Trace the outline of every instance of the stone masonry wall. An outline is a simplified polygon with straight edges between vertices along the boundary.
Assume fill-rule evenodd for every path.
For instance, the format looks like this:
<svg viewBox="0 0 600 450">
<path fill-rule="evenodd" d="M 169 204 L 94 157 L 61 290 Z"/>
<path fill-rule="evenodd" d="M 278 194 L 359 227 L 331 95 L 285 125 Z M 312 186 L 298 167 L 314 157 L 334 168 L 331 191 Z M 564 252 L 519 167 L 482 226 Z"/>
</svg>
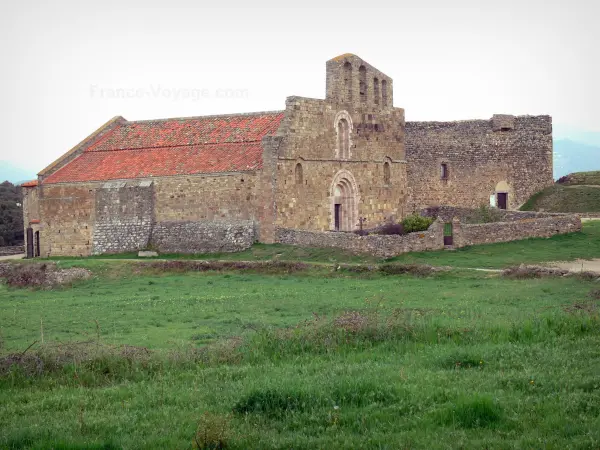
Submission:
<svg viewBox="0 0 600 450">
<path fill-rule="evenodd" d="M 231 173 L 227 174 L 168 177 L 155 179 L 155 218 L 157 222 L 168 221 L 242 220 L 254 220 L 256 215 L 256 185 L 258 177 L 254 171 L 244 173 Z"/>
<path fill-rule="evenodd" d="M 411 209 L 416 210 L 430 206 L 442 205 L 476 207 L 490 204 L 490 195 L 495 194 L 497 185 L 502 182 L 506 184 L 500 191 L 508 191 L 508 209 L 516 209 L 532 195 L 553 183 L 552 160 L 552 125 L 550 116 L 496 116 L 492 119 L 454 122 L 406 122 L 406 158 L 408 162 L 408 183 L 411 194 Z M 441 164 L 447 164 L 448 179 L 441 179 Z"/>
<path fill-rule="evenodd" d="M 510 222 L 501 222 L 482 224 L 459 224 L 454 226 L 454 246 L 461 247 L 479 244 L 506 242 L 535 237 L 550 237 L 554 235 L 559 234 L 581 231 L 582 227 L 580 216 L 575 215 L 556 215 L 549 217 L 533 218 Z"/>
<path fill-rule="evenodd" d="M 154 211 L 153 204 L 153 181 L 131 181 L 129 182 L 107 182 L 95 191 L 95 223 L 93 235 L 92 254 L 116 253 L 141 250 L 147 246 L 151 235 Z"/>
<path fill-rule="evenodd" d="M 444 248 L 443 229 L 443 221 L 435 221 L 427 231 L 412 233 L 403 236 L 393 235 L 388 236 L 378 235 L 360 236 L 354 233 L 322 232 L 277 228 L 277 235 L 278 243 L 307 247 L 328 248 L 339 248 L 358 254 L 368 254 L 384 258 L 392 257 L 402 253 L 418 251 L 439 250 Z M 578 215 L 554 215 L 550 217 L 538 217 L 509 222 L 501 222 L 481 224 L 462 224 L 457 220 L 453 221 L 453 243 L 455 248 L 463 247 L 472 245 L 511 241 L 536 237 L 548 237 L 559 234 L 581 231 L 581 221 Z"/>
<path fill-rule="evenodd" d="M 23 223 L 24 249 L 27 249 L 27 228 L 32 227 L 33 231 L 39 231 L 39 224 L 40 216 L 39 193 L 38 187 L 23 187 L 22 190 Z M 32 244 L 35 245 L 35 238 Z"/>
<path fill-rule="evenodd" d="M 473 220 L 481 217 L 481 212 L 476 208 L 468 208 L 448 206 L 437 206 L 423 209 L 419 213 L 424 216 L 438 218 L 446 222 L 451 221 L 455 218 L 464 223 L 478 223 Z M 558 213 L 552 213 L 529 211 L 516 211 L 494 208 L 489 210 L 489 214 L 493 216 L 495 222 L 508 222 L 534 218 L 540 218 L 558 216 L 563 216 L 566 214 Z"/>
<path fill-rule="evenodd" d="M 152 234 L 151 247 L 161 252 L 172 253 L 199 253 L 232 252 L 242 251 L 250 247 L 255 241 L 255 221 L 229 220 L 214 221 L 164 221 L 156 224 L 153 229 Z"/>
<path fill-rule="evenodd" d="M 89 256 L 92 251 L 92 241 L 93 225 L 95 221 L 95 190 L 97 183 L 80 183 L 71 185 L 43 185 L 39 188 L 40 226 L 40 252 L 42 257 L 59 256 Z"/>
<path fill-rule="evenodd" d="M 405 215 L 405 206 L 408 199 L 406 168 L 403 143 L 404 127 L 404 111 L 399 108 L 386 108 L 338 103 L 334 101 L 291 97 L 287 101 L 286 116 L 279 131 L 284 137 L 278 153 L 276 203 L 277 218 L 276 223 L 279 227 L 312 230 L 331 230 L 333 226 L 333 178 L 342 170 L 349 172 L 356 182 L 358 209 L 357 216 L 366 218 L 368 226 L 379 224 L 390 218 L 399 219 Z M 336 122 L 339 112 L 345 110 L 351 123 L 349 136 L 350 144 L 348 157 L 340 157 Z M 302 166 L 302 180 L 299 184 L 295 172 L 298 164 Z M 387 163 L 390 170 L 389 181 L 385 180 L 384 167 Z M 358 222 L 353 226 L 358 229 Z"/>
<path fill-rule="evenodd" d="M 340 248 L 356 254 L 369 254 L 383 258 L 389 258 L 402 253 L 418 251 L 435 250 L 443 249 L 443 225 L 439 222 L 434 222 L 427 231 L 406 234 L 401 236 L 395 235 L 378 235 L 360 236 L 354 233 L 334 232 L 321 232 L 281 228 L 277 228 L 277 238 L 279 243 L 306 247 Z"/>
</svg>

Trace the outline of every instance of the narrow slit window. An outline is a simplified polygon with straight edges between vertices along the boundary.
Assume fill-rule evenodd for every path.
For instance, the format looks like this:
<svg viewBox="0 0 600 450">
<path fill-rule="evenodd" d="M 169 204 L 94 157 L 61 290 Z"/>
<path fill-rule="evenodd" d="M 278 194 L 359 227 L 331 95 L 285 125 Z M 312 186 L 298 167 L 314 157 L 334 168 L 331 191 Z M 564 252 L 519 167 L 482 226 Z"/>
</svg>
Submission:
<svg viewBox="0 0 600 450">
<path fill-rule="evenodd" d="M 366 102 L 367 98 L 367 80 L 366 67 L 364 66 L 360 66 L 359 71 L 359 90 L 360 98 L 362 102 Z"/>
<path fill-rule="evenodd" d="M 303 183 L 303 168 L 301 164 L 299 163 L 297 163 L 295 167 L 295 181 L 297 185 L 302 185 Z"/>
<path fill-rule="evenodd" d="M 441 166 L 441 179 L 443 180 L 447 180 L 448 178 L 449 173 L 448 172 L 448 166 L 446 163 L 442 163 Z"/>
<path fill-rule="evenodd" d="M 390 184 L 391 176 L 391 171 L 389 162 L 385 162 L 384 165 L 384 185 L 386 185 L 386 186 Z"/>
</svg>

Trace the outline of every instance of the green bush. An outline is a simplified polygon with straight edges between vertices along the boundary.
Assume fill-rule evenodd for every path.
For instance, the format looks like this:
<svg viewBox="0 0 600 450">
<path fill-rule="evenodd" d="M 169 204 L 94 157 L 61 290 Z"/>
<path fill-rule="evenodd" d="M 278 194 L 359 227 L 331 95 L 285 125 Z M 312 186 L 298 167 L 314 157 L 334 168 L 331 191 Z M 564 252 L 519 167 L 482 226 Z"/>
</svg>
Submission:
<svg viewBox="0 0 600 450">
<path fill-rule="evenodd" d="M 404 232 L 409 233 L 413 232 L 424 231 L 428 229 L 435 219 L 430 217 L 424 217 L 418 214 L 414 213 L 406 217 L 402 222 L 404 228 Z"/>
</svg>

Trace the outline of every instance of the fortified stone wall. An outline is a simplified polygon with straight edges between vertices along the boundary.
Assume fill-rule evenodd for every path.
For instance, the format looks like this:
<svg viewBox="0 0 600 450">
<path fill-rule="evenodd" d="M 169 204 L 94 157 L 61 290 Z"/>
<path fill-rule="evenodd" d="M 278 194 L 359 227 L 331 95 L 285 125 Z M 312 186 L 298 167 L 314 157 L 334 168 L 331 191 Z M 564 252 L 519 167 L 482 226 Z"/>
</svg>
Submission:
<svg viewBox="0 0 600 450">
<path fill-rule="evenodd" d="M 406 158 L 408 162 L 408 182 L 411 192 L 411 209 L 416 210 L 430 206 L 443 205 L 473 207 L 490 204 L 490 196 L 497 192 L 508 192 L 508 209 L 516 209 L 532 195 L 553 183 L 552 148 L 552 125 L 550 116 L 495 116 L 490 120 L 481 120 L 454 122 L 406 122 Z M 441 164 L 447 164 L 447 180 L 441 177 Z"/>
<path fill-rule="evenodd" d="M 151 234 L 154 214 L 153 181 L 142 181 L 118 182 L 109 182 L 104 184 L 95 191 L 95 223 L 93 235 L 93 254 L 111 253 L 141 250 L 148 246 Z"/>
</svg>

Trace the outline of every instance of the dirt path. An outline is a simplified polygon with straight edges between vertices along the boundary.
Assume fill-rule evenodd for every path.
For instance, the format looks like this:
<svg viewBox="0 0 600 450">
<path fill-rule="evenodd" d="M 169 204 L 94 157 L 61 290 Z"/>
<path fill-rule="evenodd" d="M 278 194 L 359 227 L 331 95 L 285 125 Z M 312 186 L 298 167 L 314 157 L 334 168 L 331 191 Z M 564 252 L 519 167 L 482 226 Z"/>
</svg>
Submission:
<svg viewBox="0 0 600 450">
<path fill-rule="evenodd" d="M 17 259 L 23 259 L 25 256 L 25 254 L 16 254 L 18 255 L 14 255 L 0 256 L 0 261 L 4 260 Z"/>
<path fill-rule="evenodd" d="M 588 271 L 595 272 L 600 274 L 600 259 L 594 259 L 590 260 L 578 260 L 567 262 L 553 262 L 548 264 L 548 265 L 575 272 L 582 271 Z"/>
</svg>

